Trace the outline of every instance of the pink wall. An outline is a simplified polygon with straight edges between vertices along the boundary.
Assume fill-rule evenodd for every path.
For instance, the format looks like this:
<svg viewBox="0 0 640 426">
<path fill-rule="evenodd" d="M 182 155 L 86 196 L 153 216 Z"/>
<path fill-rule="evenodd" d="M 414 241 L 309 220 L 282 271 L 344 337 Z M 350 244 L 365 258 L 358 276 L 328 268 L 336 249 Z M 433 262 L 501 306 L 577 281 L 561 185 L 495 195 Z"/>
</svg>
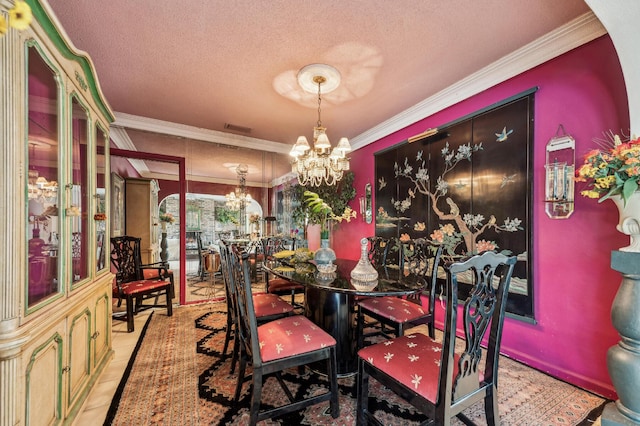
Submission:
<svg viewBox="0 0 640 426">
<path fill-rule="evenodd" d="M 622 73 L 616 53 L 608 35 L 596 40 L 468 99 L 352 153 L 351 160 L 358 196 L 362 196 L 366 182 L 374 183 L 374 152 L 396 144 L 428 128 L 440 126 L 536 86 L 540 87 L 535 96 L 533 219 L 534 305 L 536 325 L 510 318 L 506 318 L 502 347 L 504 353 L 557 377 L 607 397 L 616 397 L 606 367 L 606 350 L 618 342 L 619 337 L 610 320 L 610 307 L 621 280 L 620 275 L 609 267 L 611 251 L 628 244 L 628 238 L 615 230 L 617 211 L 613 203 L 608 201 L 603 204 L 578 196 L 573 215 L 567 220 L 550 220 L 544 212 L 544 177 L 545 145 L 555 134 L 560 123 L 576 140 L 576 163 L 581 162 L 583 154 L 595 146 L 593 140 L 609 129 L 619 133 L 621 129 L 628 133 L 629 125 L 628 103 Z M 374 224 L 367 225 L 359 218 L 354 222 L 341 225 L 333 236 L 333 247 L 339 257 L 357 258 L 359 238 L 375 234 Z M 358 210 L 357 198 L 352 203 L 352 208 Z"/>
</svg>

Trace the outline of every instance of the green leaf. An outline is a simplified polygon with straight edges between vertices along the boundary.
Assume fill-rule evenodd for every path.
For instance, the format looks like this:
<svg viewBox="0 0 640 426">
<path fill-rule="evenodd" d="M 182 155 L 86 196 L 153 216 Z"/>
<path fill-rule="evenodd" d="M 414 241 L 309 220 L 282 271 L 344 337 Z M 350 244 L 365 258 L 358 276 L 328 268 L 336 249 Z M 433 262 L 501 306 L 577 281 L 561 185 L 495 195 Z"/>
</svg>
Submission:
<svg viewBox="0 0 640 426">
<path fill-rule="evenodd" d="M 624 200 L 626 206 L 626 202 L 634 192 L 638 190 L 638 184 L 636 180 L 634 179 L 628 179 L 624 184 L 622 190 L 622 196 Z"/>
</svg>

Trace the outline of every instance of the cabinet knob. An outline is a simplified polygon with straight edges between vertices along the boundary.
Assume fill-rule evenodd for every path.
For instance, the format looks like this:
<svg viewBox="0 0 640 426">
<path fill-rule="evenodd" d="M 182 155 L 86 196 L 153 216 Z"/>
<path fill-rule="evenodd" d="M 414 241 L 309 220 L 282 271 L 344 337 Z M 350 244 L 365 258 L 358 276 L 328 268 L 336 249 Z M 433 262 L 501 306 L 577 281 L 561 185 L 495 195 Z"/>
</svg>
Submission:
<svg viewBox="0 0 640 426">
<path fill-rule="evenodd" d="M 96 331 L 91 337 L 91 339 L 95 340 L 96 339 L 97 339 L 100 334 L 99 331 Z"/>
</svg>

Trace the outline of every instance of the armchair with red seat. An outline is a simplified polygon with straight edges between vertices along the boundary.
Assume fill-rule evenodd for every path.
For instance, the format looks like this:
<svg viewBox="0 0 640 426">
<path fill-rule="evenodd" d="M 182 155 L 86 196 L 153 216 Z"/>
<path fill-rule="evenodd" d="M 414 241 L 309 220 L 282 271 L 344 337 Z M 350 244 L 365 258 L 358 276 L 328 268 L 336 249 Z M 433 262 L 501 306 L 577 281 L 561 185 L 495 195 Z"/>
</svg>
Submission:
<svg viewBox="0 0 640 426">
<path fill-rule="evenodd" d="M 124 298 L 126 302 L 126 310 L 127 332 L 134 332 L 134 315 L 142 309 L 160 306 L 166 306 L 168 316 L 172 316 L 173 278 L 173 273 L 170 274 L 166 264 L 161 262 L 151 265 L 145 265 L 141 264 L 140 247 L 140 238 L 128 236 L 111 237 L 111 263 L 115 273 L 113 284 L 113 296 L 118 299 L 118 307 Z M 165 295 L 166 305 L 158 305 L 158 297 Z M 155 297 L 155 303 L 142 305 L 143 300 L 147 299 Z M 144 271 L 149 271 L 146 275 Z"/>
</svg>

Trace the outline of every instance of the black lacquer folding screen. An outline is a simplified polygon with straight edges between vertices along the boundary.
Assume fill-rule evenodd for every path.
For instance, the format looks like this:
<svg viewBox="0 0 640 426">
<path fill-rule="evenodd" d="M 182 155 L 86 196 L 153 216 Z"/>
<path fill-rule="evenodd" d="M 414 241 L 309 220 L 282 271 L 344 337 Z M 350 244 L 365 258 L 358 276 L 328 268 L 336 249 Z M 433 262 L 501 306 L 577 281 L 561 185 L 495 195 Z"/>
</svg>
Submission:
<svg viewBox="0 0 640 426">
<path fill-rule="evenodd" d="M 519 257 L 511 283 L 507 311 L 518 316 L 533 319 L 533 293 L 531 236 L 533 223 L 531 210 L 532 176 L 533 107 L 535 88 L 527 92 L 441 127 L 436 135 L 411 143 L 405 142 L 375 154 L 376 173 L 375 202 L 376 235 L 385 237 L 410 238 L 426 238 L 443 243 L 450 256 L 476 253 L 487 249 L 508 250 Z"/>
</svg>

